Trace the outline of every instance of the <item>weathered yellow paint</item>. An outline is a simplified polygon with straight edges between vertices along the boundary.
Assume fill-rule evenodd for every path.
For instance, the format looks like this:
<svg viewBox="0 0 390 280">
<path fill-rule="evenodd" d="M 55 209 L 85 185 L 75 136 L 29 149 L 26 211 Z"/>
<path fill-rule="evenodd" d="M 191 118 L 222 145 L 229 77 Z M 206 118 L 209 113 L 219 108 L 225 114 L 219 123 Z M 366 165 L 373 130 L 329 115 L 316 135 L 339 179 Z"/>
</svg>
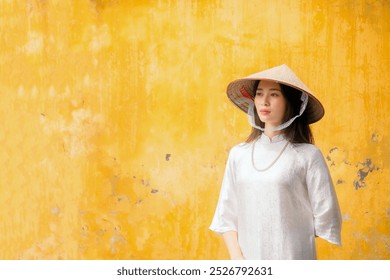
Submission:
<svg viewBox="0 0 390 280">
<path fill-rule="evenodd" d="M 323 102 L 327 112 L 324 119 L 313 127 L 318 145 L 327 158 L 339 198 L 344 220 L 342 248 L 318 240 L 318 254 L 321 259 L 389 259 L 390 208 L 389 191 L 389 71 L 390 3 L 386 1 L 306 1 L 302 0 L 268 1 L 129 1 L 122 0 L 78 1 L 19 1 L 1 0 L 0 5 L 0 214 L 0 259 L 204 259 L 227 258 L 227 253 L 221 239 L 207 229 L 214 212 L 228 150 L 246 137 L 250 130 L 245 115 L 228 103 L 224 89 L 232 79 L 284 63 L 288 64 Z"/>
</svg>

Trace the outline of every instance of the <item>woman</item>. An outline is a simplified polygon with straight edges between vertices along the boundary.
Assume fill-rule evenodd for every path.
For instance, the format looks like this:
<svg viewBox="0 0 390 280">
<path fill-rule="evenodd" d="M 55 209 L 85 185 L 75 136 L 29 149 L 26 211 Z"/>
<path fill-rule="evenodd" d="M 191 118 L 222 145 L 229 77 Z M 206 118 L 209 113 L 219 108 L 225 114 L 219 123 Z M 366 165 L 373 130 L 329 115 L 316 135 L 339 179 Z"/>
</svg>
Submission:
<svg viewBox="0 0 390 280">
<path fill-rule="evenodd" d="M 246 142 L 233 147 L 229 155 L 216 211 L 210 229 L 222 235 L 230 255 L 231 259 L 316 259 L 315 237 L 319 237 L 340 246 L 341 218 L 338 202 L 327 165 L 319 149 L 313 145 L 314 141 L 309 125 L 321 119 L 324 114 L 323 106 L 297 76 L 284 64 L 232 82 L 227 89 L 228 98 L 240 109 L 247 113 L 249 122 L 253 128 Z"/>
</svg>

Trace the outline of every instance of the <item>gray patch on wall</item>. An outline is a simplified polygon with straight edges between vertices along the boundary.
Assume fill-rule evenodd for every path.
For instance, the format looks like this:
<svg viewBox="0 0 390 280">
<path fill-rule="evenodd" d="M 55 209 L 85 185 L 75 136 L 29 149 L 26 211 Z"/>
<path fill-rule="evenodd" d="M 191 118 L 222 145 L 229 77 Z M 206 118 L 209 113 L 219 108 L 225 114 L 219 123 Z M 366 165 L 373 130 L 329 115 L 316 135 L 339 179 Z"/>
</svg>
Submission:
<svg viewBox="0 0 390 280">
<path fill-rule="evenodd" d="M 328 162 L 329 161 L 330 162 L 330 166 L 335 166 L 335 162 L 332 160 L 331 155 L 333 152 L 338 150 L 338 148 L 336 147 L 334 147 L 330 149 L 329 154 L 326 158 Z"/>
<path fill-rule="evenodd" d="M 379 137 L 380 137 L 378 133 L 374 132 L 375 133 L 372 133 L 371 137 L 371 141 L 374 143 L 378 143 L 379 139 Z"/>
<path fill-rule="evenodd" d="M 380 169 L 373 164 L 371 159 L 366 159 L 364 162 L 360 163 L 357 164 L 356 167 L 360 167 L 358 170 L 357 175 L 358 179 L 354 180 L 353 184 L 355 188 L 355 190 L 358 190 L 367 186 L 365 180 L 368 175 L 372 172 Z"/>
<path fill-rule="evenodd" d="M 334 166 L 336 165 L 336 161 L 332 157 L 332 153 L 337 152 L 339 151 L 339 149 L 338 147 L 334 147 L 329 150 L 329 154 L 326 157 L 326 158 L 329 163 L 330 167 Z M 345 157 L 342 161 L 342 163 L 346 164 L 347 165 L 352 165 Z M 341 152 L 345 154 L 345 151 L 340 151 Z"/>
<path fill-rule="evenodd" d="M 338 179 L 336 184 L 343 184 L 345 181 L 341 179 Z"/>
</svg>

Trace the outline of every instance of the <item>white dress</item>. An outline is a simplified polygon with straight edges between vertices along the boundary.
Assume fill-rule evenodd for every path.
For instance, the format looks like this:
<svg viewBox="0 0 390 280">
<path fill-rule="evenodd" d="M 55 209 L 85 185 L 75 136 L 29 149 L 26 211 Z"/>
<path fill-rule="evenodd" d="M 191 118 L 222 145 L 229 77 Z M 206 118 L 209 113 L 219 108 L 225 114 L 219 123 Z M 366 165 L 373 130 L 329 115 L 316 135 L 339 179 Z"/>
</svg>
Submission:
<svg viewBox="0 0 390 280">
<path fill-rule="evenodd" d="M 287 142 L 283 135 L 274 136 L 271 140 L 263 134 L 257 141 L 250 143 L 242 143 L 232 148 L 227 163 L 219 199 L 216 210 L 210 229 L 218 233 L 223 233 L 229 231 L 237 231 L 239 244 L 245 259 L 316 259 L 315 235 L 335 244 L 341 245 L 341 218 L 339 206 L 334 188 L 327 165 L 320 151 L 316 146 L 309 144 L 288 144 L 287 148 L 273 166 L 266 171 L 260 172 L 255 169 L 252 163 L 252 146 L 255 142 L 254 161 L 257 169 L 267 168 L 279 154 Z"/>
</svg>

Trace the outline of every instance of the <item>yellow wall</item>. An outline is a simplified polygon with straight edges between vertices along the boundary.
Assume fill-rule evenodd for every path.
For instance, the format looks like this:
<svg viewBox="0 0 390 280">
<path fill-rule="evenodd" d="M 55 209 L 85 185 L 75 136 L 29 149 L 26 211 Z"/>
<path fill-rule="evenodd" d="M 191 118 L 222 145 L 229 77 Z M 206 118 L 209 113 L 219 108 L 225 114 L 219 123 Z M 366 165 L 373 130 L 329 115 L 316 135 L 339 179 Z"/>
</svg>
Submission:
<svg viewBox="0 0 390 280">
<path fill-rule="evenodd" d="M 322 101 L 327 111 L 324 119 L 313 127 L 317 144 L 327 158 L 339 198 L 343 216 L 343 247 L 339 248 L 319 240 L 318 253 L 321 259 L 390 259 L 389 146 L 389 140 L 390 5 L 389 1 L 307 1 L 303 0 L 267 1 L 127 1 L 123 0 L 25 1 L 0 0 L 0 7 L 0 243 L 0 259 L 205 259 L 228 258 L 221 239 L 207 229 L 215 208 L 228 150 L 246 137 L 250 129 L 245 116 L 229 103 L 225 95 L 226 85 L 233 79 L 284 63 L 288 64 Z"/>
</svg>

